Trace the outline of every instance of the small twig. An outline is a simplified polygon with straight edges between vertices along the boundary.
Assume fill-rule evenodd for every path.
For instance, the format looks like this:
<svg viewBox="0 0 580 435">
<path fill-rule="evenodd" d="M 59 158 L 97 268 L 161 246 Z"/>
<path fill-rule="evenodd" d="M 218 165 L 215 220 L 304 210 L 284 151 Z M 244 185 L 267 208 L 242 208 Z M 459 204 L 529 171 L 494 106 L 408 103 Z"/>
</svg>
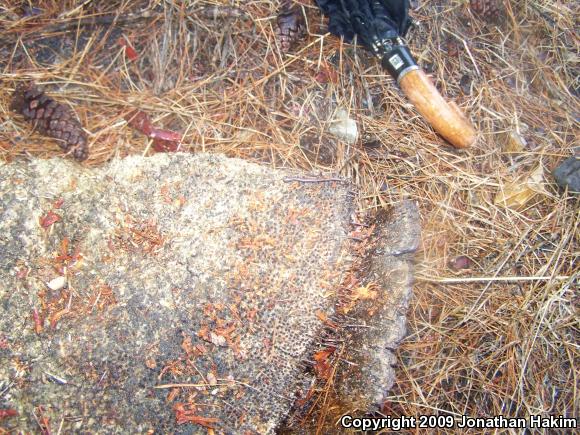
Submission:
<svg viewBox="0 0 580 435">
<path fill-rule="evenodd" d="M 544 281 L 555 280 L 562 281 L 570 279 L 570 276 L 545 276 L 535 277 L 517 276 L 495 277 L 478 277 L 456 278 L 429 278 L 420 276 L 416 276 L 416 280 L 424 282 L 446 284 L 470 283 L 477 282 L 523 282 Z"/>
<path fill-rule="evenodd" d="M 241 18 L 245 19 L 249 17 L 247 13 L 238 7 L 218 5 L 210 5 L 212 6 L 207 6 L 195 11 L 196 15 L 200 16 L 206 19 L 211 19 L 218 20 L 216 19 L 237 18 Z"/>
<path fill-rule="evenodd" d="M 195 383 L 197 384 L 191 383 L 185 383 L 181 384 L 165 384 L 153 386 L 153 388 L 157 389 L 180 388 L 205 388 L 219 386 L 226 386 L 230 384 L 228 383 L 216 383 L 215 385 L 211 385 L 208 383 Z"/>
<path fill-rule="evenodd" d="M 14 384 L 14 382 L 4 384 L 4 381 L 0 383 L 0 399 Z"/>
<path fill-rule="evenodd" d="M 97 387 L 101 384 L 107 373 L 107 370 L 105 370 L 102 375 L 97 384 Z"/>
<path fill-rule="evenodd" d="M 59 384 L 63 385 L 67 385 L 68 383 L 69 382 L 65 379 L 53 374 L 46 371 L 43 372 L 47 375 L 47 376 L 55 381 Z"/>
<path fill-rule="evenodd" d="M 38 25 L 26 30 L 9 35 L 0 38 L 0 42 L 5 43 L 11 42 L 20 36 L 25 35 L 29 37 L 33 35 L 43 38 L 47 33 L 57 33 L 62 32 L 79 27 L 116 24 L 117 25 L 129 23 L 141 19 L 155 18 L 160 15 L 147 10 L 145 11 L 123 15 L 111 14 L 92 17 L 85 17 L 73 19 L 69 19 L 64 22 L 46 25 L 47 26 Z"/>
<path fill-rule="evenodd" d="M 66 418 L 61 418 L 61 420 L 58 431 L 57 430 L 57 435 L 60 435 L 61 434 L 65 419 Z"/>
<path fill-rule="evenodd" d="M 283 181 L 287 183 L 290 182 L 313 183 L 335 182 L 345 182 L 345 180 L 340 178 L 311 178 L 289 177 L 285 177 L 284 176 Z"/>
</svg>

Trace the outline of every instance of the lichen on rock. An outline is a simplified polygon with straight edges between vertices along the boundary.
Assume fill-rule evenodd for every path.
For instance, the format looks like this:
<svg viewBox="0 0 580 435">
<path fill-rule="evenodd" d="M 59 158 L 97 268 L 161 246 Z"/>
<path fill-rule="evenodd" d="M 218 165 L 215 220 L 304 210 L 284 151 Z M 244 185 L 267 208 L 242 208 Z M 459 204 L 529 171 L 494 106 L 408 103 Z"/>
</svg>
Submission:
<svg viewBox="0 0 580 435">
<path fill-rule="evenodd" d="M 0 335 L 6 345 L 0 352 L 1 405 L 16 409 L 21 417 L 6 421 L 8 429 L 31 431 L 38 427 L 34 417 L 40 407 L 55 425 L 63 424 L 63 430 L 107 431 L 119 426 L 130 432 L 180 430 L 179 422 L 202 422 L 225 431 L 271 432 L 293 404 L 293 390 L 321 323 L 315 312 L 333 310 L 332 289 L 348 265 L 347 234 L 352 205 L 347 183 L 302 184 L 283 181 L 284 173 L 239 160 L 209 155 L 160 154 L 150 158 L 133 157 L 116 161 L 101 169 L 87 170 L 73 163 L 56 159 L 7 164 L 0 167 L 1 234 L 0 265 Z M 46 285 L 59 276 L 66 277 L 67 286 L 53 291 Z M 41 226 L 47 212 L 59 216 L 57 221 Z"/>
<path fill-rule="evenodd" d="M 24 161 L 0 165 L 0 408 L 18 412 L 1 422 L 7 430 L 33 432 L 46 423 L 65 432 L 113 432 L 121 427 L 127 432 L 204 433 L 209 426 L 225 433 L 272 433 L 292 410 L 300 387 L 310 383 L 314 373 L 306 369 L 320 345 L 329 318 L 336 318 L 340 287 L 354 265 L 351 218 L 354 210 L 352 187 L 347 181 L 301 182 L 282 171 L 215 155 L 189 155 L 177 153 L 115 160 L 100 169 L 86 169 L 71 161 L 57 159 Z M 406 294 L 411 290 L 408 282 L 403 278 Z"/>
</svg>

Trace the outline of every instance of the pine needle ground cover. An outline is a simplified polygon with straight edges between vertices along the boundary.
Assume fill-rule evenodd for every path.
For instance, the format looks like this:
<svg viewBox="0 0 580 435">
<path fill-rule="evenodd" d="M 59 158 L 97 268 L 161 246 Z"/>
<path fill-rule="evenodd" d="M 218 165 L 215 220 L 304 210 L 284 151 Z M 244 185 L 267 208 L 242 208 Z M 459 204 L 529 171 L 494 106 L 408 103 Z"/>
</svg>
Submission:
<svg viewBox="0 0 580 435">
<path fill-rule="evenodd" d="M 376 62 L 358 48 L 326 34 L 325 21 L 311 1 L 296 2 L 304 12 L 306 36 L 285 53 L 280 47 L 276 25 L 280 2 L 258 0 L 251 2 L 192 1 L 188 2 L 37 2 L 34 8 L 17 1 L 4 1 L 0 10 L 0 138 L 1 158 L 8 162 L 25 153 L 40 157 L 63 156 L 58 142 L 48 139 L 9 109 L 18 83 L 33 81 L 46 89 L 46 94 L 73 108 L 87 135 L 89 155 L 83 165 L 98 166 L 116 156 L 154 153 L 156 139 L 130 126 L 127 116 L 137 110 L 147 114 L 155 128 L 180 133 L 179 151 L 220 153 L 273 166 L 332 172 L 349 178 L 360 189 L 359 210 L 371 212 L 406 197 L 418 201 L 423 230 L 414 300 L 409 315 L 410 332 L 398 351 L 398 381 L 383 408 L 384 414 L 413 416 L 436 413 L 477 416 L 577 415 L 578 409 L 578 295 L 577 291 L 578 197 L 558 189 L 550 173 L 558 163 L 573 154 L 578 132 L 578 6 L 575 2 L 522 0 L 506 1 L 494 22 L 470 7 L 471 1 L 420 1 L 412 14 L 417 23 L 408 40 L 412 51 L 444 95 L 456 102 L 470 117 L 481 133 L 473 149 L 459 152 L 448 147 L 418 115 Z M 333 115 L 342 108 L 356 121 L 361 136 L 355 145 L 343 143 L 328 133 Z"/>
</svg>

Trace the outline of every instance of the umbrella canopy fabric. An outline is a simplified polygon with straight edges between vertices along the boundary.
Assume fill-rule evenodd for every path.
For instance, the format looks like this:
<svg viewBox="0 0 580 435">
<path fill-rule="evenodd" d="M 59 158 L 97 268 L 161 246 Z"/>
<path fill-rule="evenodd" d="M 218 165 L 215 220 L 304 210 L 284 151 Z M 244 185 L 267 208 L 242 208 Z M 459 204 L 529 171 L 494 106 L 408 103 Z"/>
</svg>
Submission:
<svg viewBox="0 0 580 435">
<path fill-rule="evenodd" d="M 323 13 L 329 17 L 329 31 L 338 36 L 343 36 L 346 41 L 350 43 L 356 34 L 358 42 L 378 55 L 377 46 L 384 45 L 380 43 L 405 35 L 411 23 L 408 13 L 409 7 L 409 0 L 315 0 Z"/>
</svg>

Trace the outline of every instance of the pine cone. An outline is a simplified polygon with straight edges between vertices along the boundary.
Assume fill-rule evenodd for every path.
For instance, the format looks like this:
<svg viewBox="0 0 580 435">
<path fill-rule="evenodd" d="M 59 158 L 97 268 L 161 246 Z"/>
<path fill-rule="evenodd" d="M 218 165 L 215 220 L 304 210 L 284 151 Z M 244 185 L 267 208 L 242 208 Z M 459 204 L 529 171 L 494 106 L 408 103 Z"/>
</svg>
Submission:
<svg viewBox="0 0 580 435">
<path fill-rule="evenodd" d="M 288 52 L 296 42 L 304 36 L 306 32 L 304 16 L 300 7 L 294 6 L 292 5 L 291 1 L 284 1 L 280 9 L 277 19 L 277 25 L 276 34 L 279 40 L 282 52 Z"/>
<path fill-rule="evenodd" d="M 469 4 L 470 8 L 474 15 L 484 21 L 492 23 L 493 22 L 498 23 L 504 14 L 503 5 L 502 0 L 470 0 Z"/>
<path fill-rule="evenodd" d="M 48 96 L 38 87 L 33 83 L 23 83 L 17 86 L 12 99 L 11 109 L 23 115 L 25 119 L 33 123 L 34 127 L 40 132 L 58 140 L 59 146 L 68 153 L 72 154 L 74 158 L 80 161 L 85 160 L 88 156 L 87 137 L 74 113 L 69 107 L 54 100 Z"/>
</svg>

